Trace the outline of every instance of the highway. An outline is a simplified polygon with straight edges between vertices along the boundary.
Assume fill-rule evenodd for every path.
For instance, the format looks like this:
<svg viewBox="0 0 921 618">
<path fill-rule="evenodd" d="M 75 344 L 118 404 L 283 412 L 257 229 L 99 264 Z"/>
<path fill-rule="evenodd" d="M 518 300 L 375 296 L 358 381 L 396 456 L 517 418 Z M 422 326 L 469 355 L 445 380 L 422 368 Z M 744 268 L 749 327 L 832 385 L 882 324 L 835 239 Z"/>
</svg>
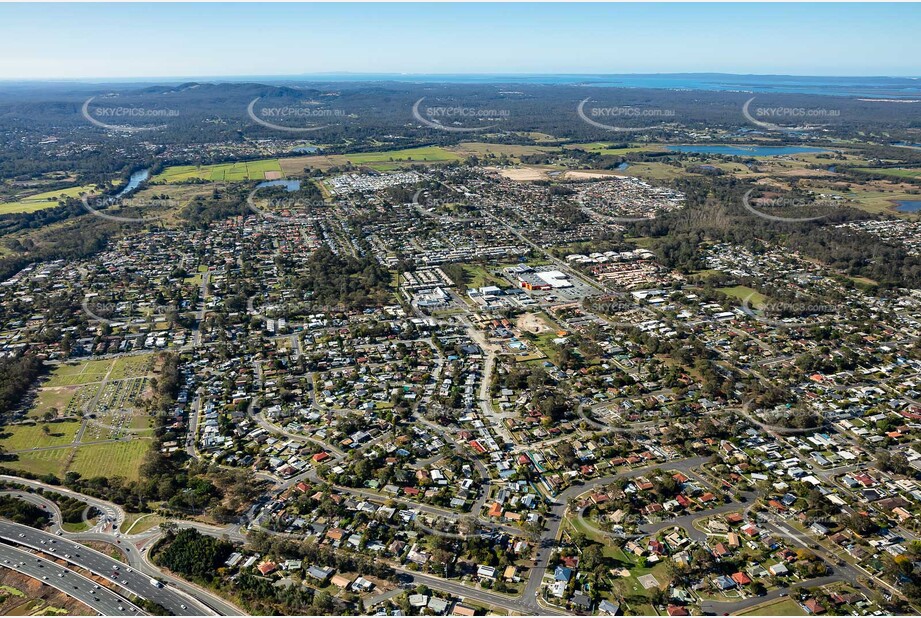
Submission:
<svg viewBox="0 0 921 618">
<path fill-rule="evenodd" d="M 112 590 L 100 585 L 72 570 L 28 552 L 0 543 L 0 566 L 25 574 L 78 600 L 102 615 L 111 616 L 136 616 L 144 614 L 139 608 Z"/>
<path fill-rule="evenodd" d="M 190 597 L 168 586 L 158 587 L 152 584 L 149 576 L 127 565 L 83 545 L 58 536 L 5 520 L 0 520 L 0 538 L 10 543 L 21 545 L 51 554 L 58 558 L 85 569 L 108 580 L 132 594 L 159 604 L 175 615 L 213 615 L 213 612 Z"/>
</svg>

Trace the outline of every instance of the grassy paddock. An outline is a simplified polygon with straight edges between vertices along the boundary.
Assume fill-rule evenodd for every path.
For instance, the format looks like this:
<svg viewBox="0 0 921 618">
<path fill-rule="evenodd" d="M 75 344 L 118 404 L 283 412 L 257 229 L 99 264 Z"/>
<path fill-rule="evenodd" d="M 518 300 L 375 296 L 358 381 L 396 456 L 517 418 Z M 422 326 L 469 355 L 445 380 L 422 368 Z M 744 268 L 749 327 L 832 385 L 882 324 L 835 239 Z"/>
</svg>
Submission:
<svg viewBox="0 0 921 618">
<path fill-rule="evenodd" d="M 0 203 L 0 214 L 21 213 L 33 212 L 58 206 L 60 201 L 66 198 L 78 197 L 82 194 L 92 193 L 96 189 L 95 185 L 87 185 L 62 189 L 40 193 L 22 198 L 11 202 Z"/>
</svg>

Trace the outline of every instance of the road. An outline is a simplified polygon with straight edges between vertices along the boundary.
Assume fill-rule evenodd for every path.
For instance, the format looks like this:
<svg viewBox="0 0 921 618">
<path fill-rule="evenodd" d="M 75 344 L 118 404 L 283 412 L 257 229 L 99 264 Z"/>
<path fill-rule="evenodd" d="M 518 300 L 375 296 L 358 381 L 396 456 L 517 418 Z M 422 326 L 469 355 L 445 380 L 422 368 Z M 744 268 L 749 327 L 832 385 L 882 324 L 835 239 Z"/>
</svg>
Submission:
<svg viewBox="0 0 921 618">
<path fill-rule="evenodd" d="M 0 481 L 46 491 L 50 491 L 82 501 L 94 507 L 102 513 L 112 522 L 115 524 L 115 529 L 119 529 L 125 518 L 124 510 L 120 507 L 107 501 L 101 500 L 55 485 L 51 485 L 41 482 L 8 475 L 0 475 Z"/>
<path fill-rule="evenodd" d="M 134 616 L 145 615 L 138 607 L 114 591 L 99 585 L 75 571 L 25 551 L 0 543 L 0 566 L 32 577 L 46 585 L 56 588 L 65 594 L 78 600 L 102 615 L 111 616 Z"/>
<path fill-rule="evenodd" d="M 580 485 L 573 485 L 562 492 L 556 497 L 555 501 L 548 514 L 547 528 L 543 534 L 538 548 L 534 566 L 531 570 L 523 595 L 525 599 L 533 598 L 538 594 L 543 577 L 549 566 L 550 558 L 555 548 L 569 500 L 575 498 L 600 486 L 611 484 L 619 479 L 640 476 L 656 469 L 676 470 L 686 473 L 693 468 L 710 461 L 711 457 L 696 457 L 682 460 L 678 460 L 635 469 L 615 475 L 590 480 Z"/>
<path fill-rule="evenodd" d="M 701 612 L 705 614 L 734 614 L 748 608 L 780 598 L 799 588 L 810 588 L 828 585 L 840 581 L 842 577 L 836 576 L 824 577 L 801 581 L 786 587 L 774 589 L 759 597 L 755 596 L 735 601 L 730 600 L 724 601 L 711 601 L 705 600 L 701 602 Z"/>
<path fill-rule="evenodd" d="M 246 614 L 243 610 L 212 592 L 186 580 L 163 572 L 149 560 L 148 552 L 161 535 L 157 532 L 144 534 L 142 539 L 133 542 L 122 536 L 122 542 L 116 545 L 126 556 L 129 565 L 134 569 L 144 574 L 147 578 L 154 577 L 172 586 L 182 595 L 190 599 L 185 604 L 193 608 L 202 608 L 196 614 L 237 616 Z M 239 534 L 234 535 L 231 531 L 210 526 L 193 524 L 188 521 L 188 526 L 179 527 L 194 527 L 203 533 L 219 537 L 228 536 L 232 541 L 243 542 L 243 537 Z M 96 533 L 83 533 L 69 536 L 77 540 L 103 542 L 113 544 L 120 540 L 114 538 L 112 534 Z"/>
<path fill-rule="evenodd" d="M 457 597 L 491 605 L 531 615 L 568 615 L 564 612 L 538 605 L 534 594 L 517 598 L 496 593 L 475 589 L 453 581 L 431 576 L 400 568 L 394 569 L 405 577 L 411 576 L 412 583 L 423 584 L 432 589 L 443 591 Z"/>
<path fill-rule="evenodd" d="M 51 553 L 58 558 L 85 569 L 108 580 L 132 594 L 159 604 L 175 615 L 211 615 L 215 613 L 188 596 L 167 586 L 160 588 L 152 584 L 149 576 L 103 554 L 71 540 L 5 520 L 0 520 L 0 538 L 10 543 L 21 545 L 40 551 Z"/>
</svg>

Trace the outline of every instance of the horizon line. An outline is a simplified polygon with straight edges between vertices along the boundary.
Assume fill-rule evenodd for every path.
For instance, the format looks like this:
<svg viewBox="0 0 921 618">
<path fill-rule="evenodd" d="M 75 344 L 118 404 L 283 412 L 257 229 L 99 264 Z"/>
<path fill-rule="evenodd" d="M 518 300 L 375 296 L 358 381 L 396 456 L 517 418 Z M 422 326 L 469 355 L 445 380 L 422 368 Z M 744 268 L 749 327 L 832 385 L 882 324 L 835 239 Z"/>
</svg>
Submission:
<svg viewBox="0 0 921 618">
<path fill-rule="evenodd" d="M 399 72 L 328 71 L 290 74 L 281 73 L 277 74 L 158 75 L 115 76 L 45 77 L 0 77 L 0 83 L 8 82 L 94 82 L 102 80 L 116 81 L 172 80 L 257 79 L 304 79 L 314 77 L 328 78 L 338 76 L 360 77 L 369 78 L 369 82 L 375 77 L 401 77 L 405 78 L 422 77 L 570 77 L 665 76 L 692 76 L 771 77 L 819 78 L 861 78 L 921 80 L 921 75 L 875 74 L 853 74 L 739 73 L 712 71 L 645 72 L 591 73 L 569 72 L 461 72 L 439 73 L 417 72 Z"/>
</svg>

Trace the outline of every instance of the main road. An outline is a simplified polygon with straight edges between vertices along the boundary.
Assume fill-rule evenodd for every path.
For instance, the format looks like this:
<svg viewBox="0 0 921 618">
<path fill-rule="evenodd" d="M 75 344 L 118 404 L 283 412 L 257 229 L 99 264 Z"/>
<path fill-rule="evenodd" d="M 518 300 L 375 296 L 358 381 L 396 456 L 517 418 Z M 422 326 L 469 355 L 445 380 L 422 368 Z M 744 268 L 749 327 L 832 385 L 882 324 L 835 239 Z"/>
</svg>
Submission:
<svg viewBox="0 0 921 618">
<path fill-rule="evenodd" d="M 175 616 L 214 615 L 217 613 L 186 594 L 167 586 L 158 587 L 152 583 L 150 577 L 127 565 L 79 543 L 23 525 L 0 519 L 0 538 L 8 543 L 25 546 L 54 556 L 104 578 L 132 594 L 156 603 L 162 606 Z"/>
<path fill-rule="evenodd" d="M 0 543 L 0 566 L 29 576 L 78 600 L 102 615 L 109 616 L 134 616 L 145 615 L 138 607 L 114 591 L 100 585 L 72 570 L 28 552 Z"/>
</svg>

